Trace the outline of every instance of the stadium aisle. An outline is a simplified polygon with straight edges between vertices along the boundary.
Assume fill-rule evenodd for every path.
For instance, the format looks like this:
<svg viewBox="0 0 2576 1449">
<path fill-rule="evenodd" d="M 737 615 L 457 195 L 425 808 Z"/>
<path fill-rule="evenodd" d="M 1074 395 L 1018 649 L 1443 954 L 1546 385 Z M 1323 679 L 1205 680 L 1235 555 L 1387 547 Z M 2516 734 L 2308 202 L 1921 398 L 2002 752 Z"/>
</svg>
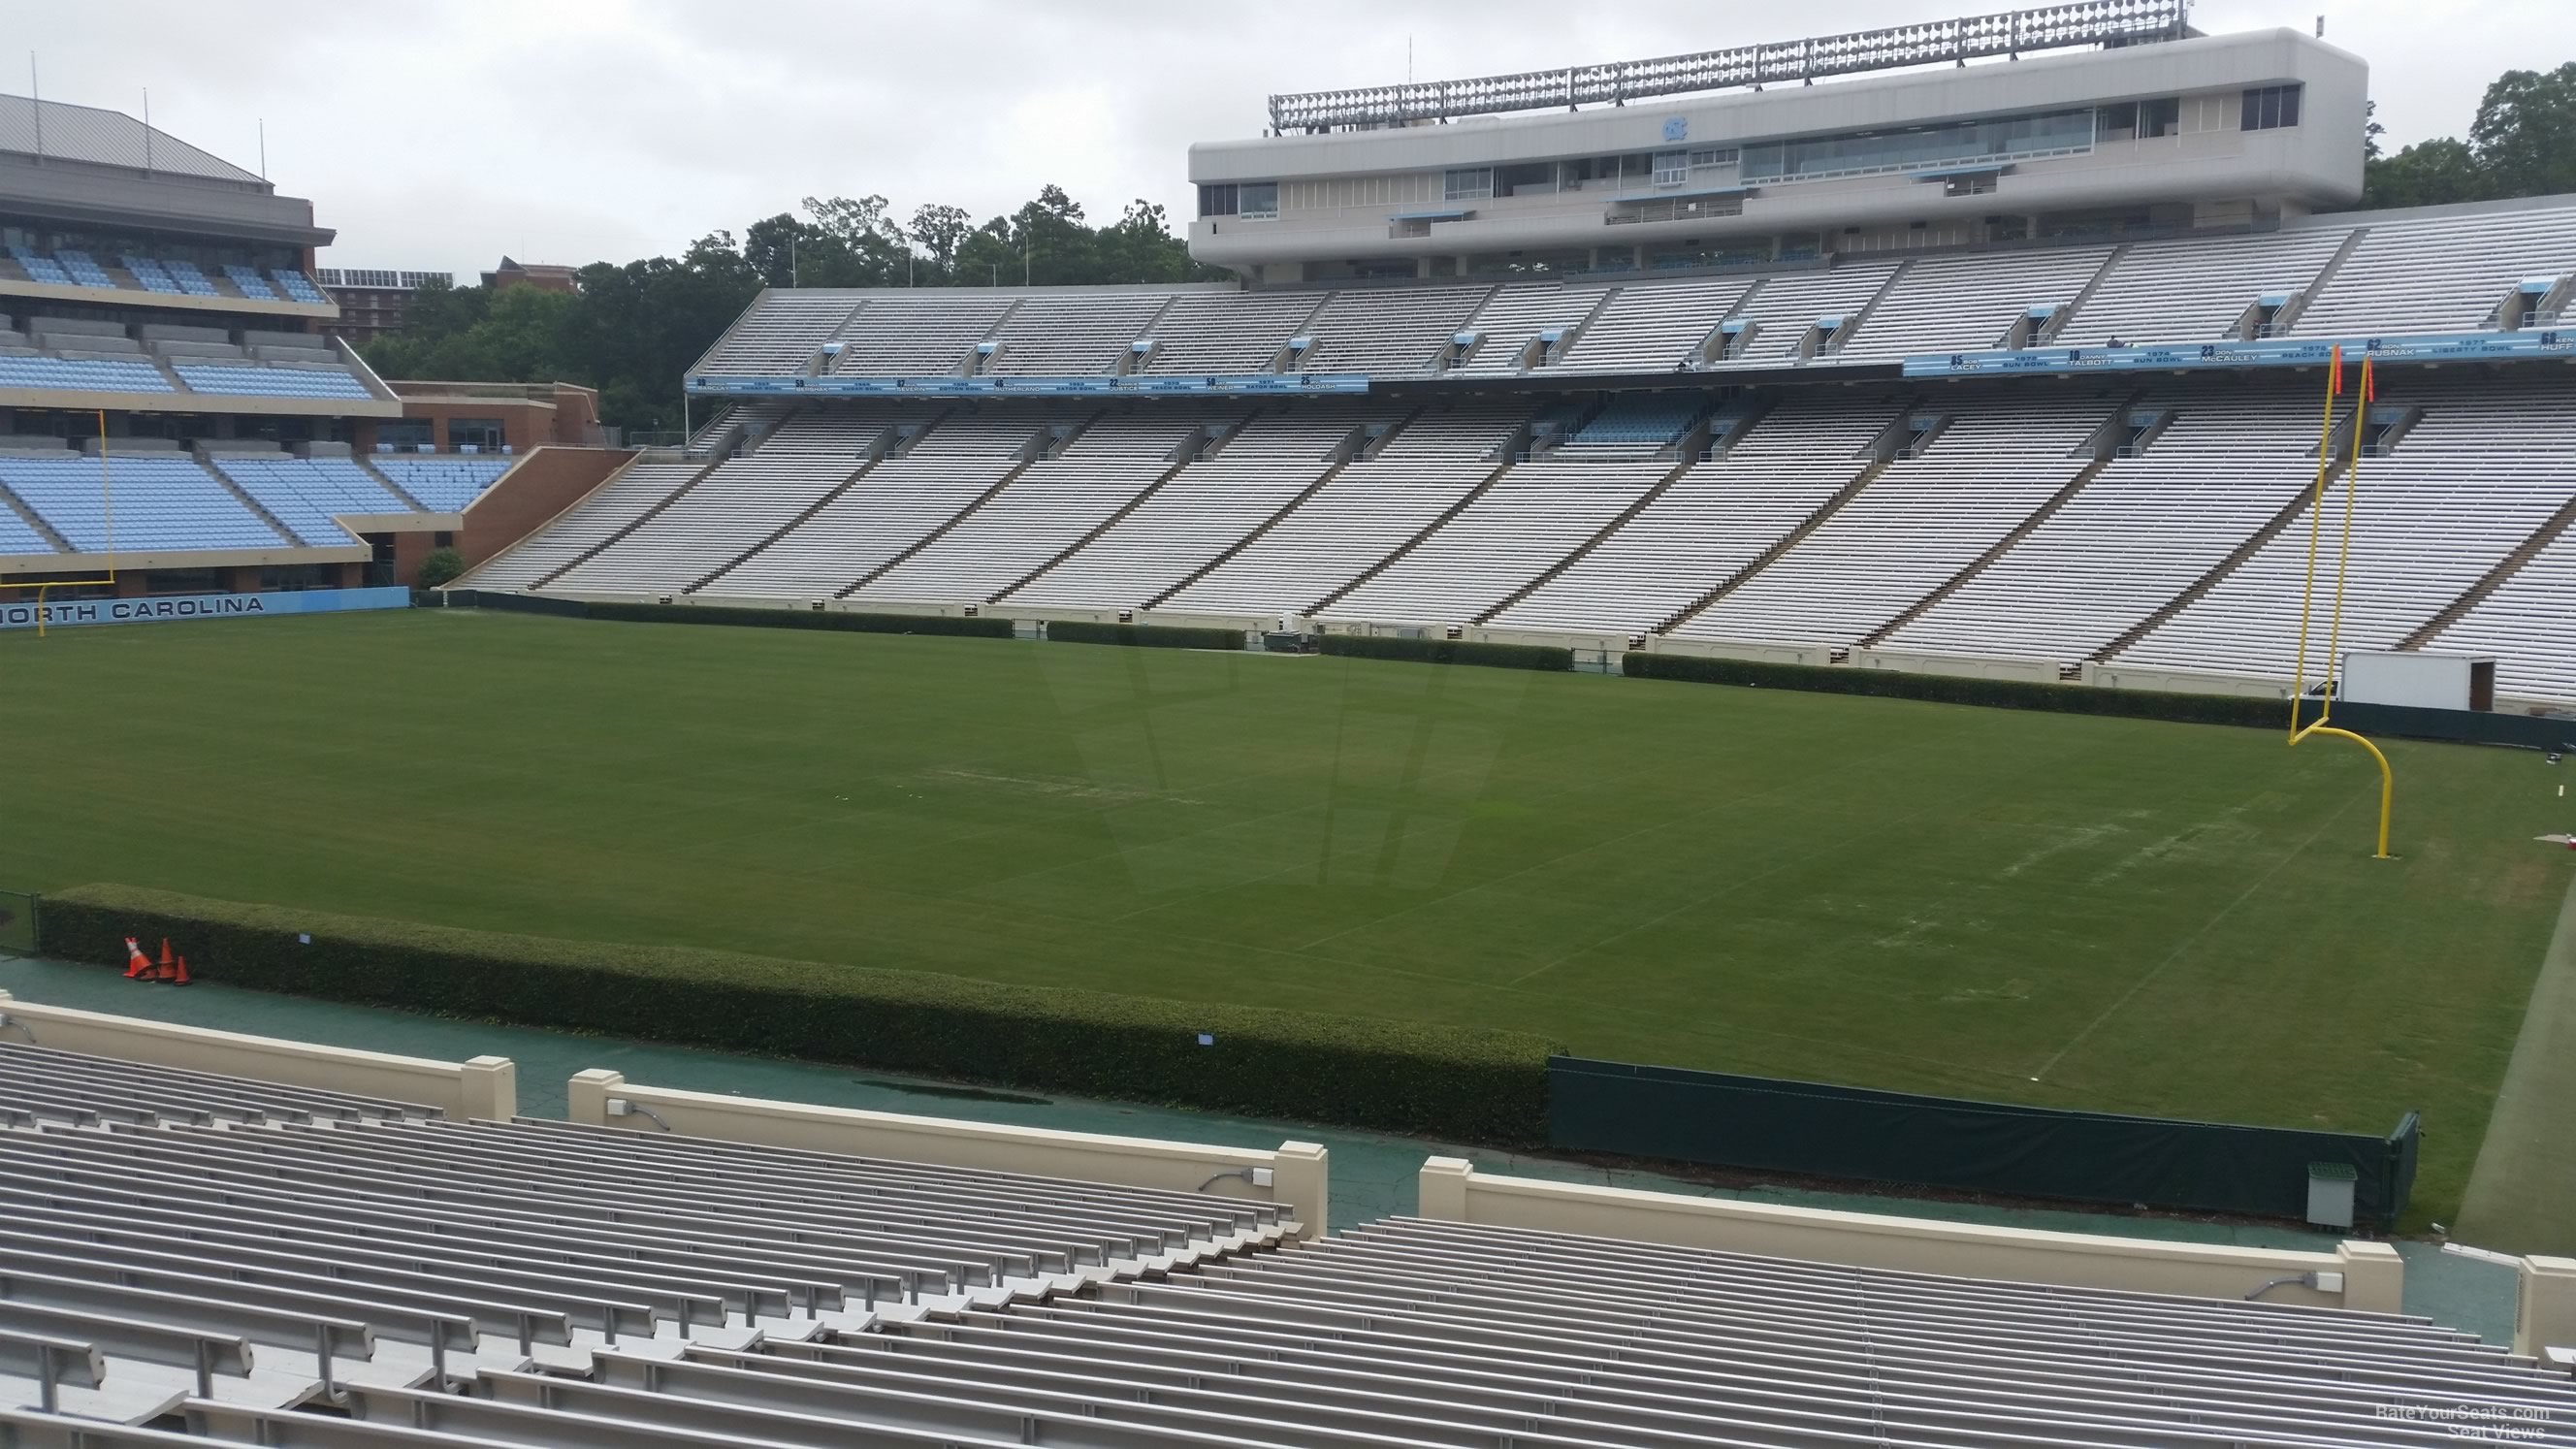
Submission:
<svg viewBox="0 0 2576 1449">
<path fill-rule="evenodd" d="M 650 1085 L 979 1121 L 1266 1148 L 1292 1138 L 1320 1142 L 1331 1152 L 1331 1228 L 1414 1211 L 1414 1179 L 1424 1156 L 1470 1157 L 1481 1168 L 1537 1178 L 2031 1228 L 2245 1245 L 2314 1248 L 2332 1238 L 2287 1227 L 2219 1224 L 1766 1187 L 1727 1189 L 1656 1174 L 1402 1137 L 1173 1109 L 956 1086 L 825 1064 L 760 1058 L 446 1018 L 250 991 L 201 981 L 182 991 L 138 986 L 111 969 L 0 954 L 0 988 L 28 1001 L 451 1061 L 485 1053 L 509 1057 L 517 1064 L 520 1111 L 531 1116 L 562 1116 L 565 1081 L 579 1070 L 608 1067 Z M 2511 1337 L 2517 1290 L 2512 1269 L 2440 1252 L 2432 1243 L 2398 1242 L 2407 1263 L 2406 1310 L 2499 1342 Z"/>
</svg>

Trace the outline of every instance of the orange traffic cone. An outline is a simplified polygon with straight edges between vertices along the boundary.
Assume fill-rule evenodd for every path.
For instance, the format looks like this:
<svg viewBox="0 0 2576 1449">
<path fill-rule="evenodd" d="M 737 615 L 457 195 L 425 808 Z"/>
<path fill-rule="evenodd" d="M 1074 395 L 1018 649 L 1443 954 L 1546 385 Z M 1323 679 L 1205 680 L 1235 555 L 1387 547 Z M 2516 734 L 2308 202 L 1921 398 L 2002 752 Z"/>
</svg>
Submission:
<svg viewBox="0 0 2576 1449">
<path fill-rule="evenodd" d="M 164 938 L 158 963 L 149 979 L 156 983 L 166 983 L 174 980 L 175 966 L 175 958 L 168 938 Z"/>
<path fill-rule="evenodd" d="M 128 936 L 125 940 L 129 955 L 129 964 L 125 975 L 127 979 L 147 977 L 152 968 L 149 960 L 140 949 L 137 939 Z"/>
<path fill-rule="evenodd" d="M 191 980 L 184 954 L 177 956 L 173 973 L 164 975 L 162 979 L 165 983 L 183 986 L 189 984 Z"/>
</svg>

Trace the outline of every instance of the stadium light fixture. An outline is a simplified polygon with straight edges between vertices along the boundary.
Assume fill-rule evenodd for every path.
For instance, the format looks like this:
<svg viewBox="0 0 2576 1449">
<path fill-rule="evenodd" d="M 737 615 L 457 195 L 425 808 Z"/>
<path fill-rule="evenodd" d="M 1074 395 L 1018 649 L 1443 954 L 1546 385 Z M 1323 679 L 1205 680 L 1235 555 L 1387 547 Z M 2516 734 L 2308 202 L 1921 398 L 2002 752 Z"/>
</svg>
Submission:
<svg viewBox="0 0 2576 1449">
<path fill-rule="evenodd" d="M 2180 38 L 2188 34 L 2188 0 L 2079 0 L 2065 4 L 1684 55 L 1484 77 L 1270 96 L 1269 110 L 1274 132 L 1322 131 L 1591 104 L 1619 105 L 1632 100 L 1937 63 L 2095 45 L 2121 45 Z"/>
</svg>

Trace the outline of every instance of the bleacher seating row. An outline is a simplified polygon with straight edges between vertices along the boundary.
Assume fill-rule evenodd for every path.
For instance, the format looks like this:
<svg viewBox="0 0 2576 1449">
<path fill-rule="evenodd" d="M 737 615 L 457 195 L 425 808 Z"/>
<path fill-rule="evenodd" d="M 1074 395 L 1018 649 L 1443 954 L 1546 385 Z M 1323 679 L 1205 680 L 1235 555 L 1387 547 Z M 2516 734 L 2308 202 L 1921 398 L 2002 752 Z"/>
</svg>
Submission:
<svg viewBox="0 0 2576 1449">
<path fill-rule="evenodd" d="M 337 520 L 341 516 L 460 512 L 510 468 L 511 460 L 446 456 L 300 457 L 215 444 L 203 459 L 163 444 L 158 452 L 133 439 L 102 457 L 70 451 L 57 439 L 0 435 L 0 556 L 149 551 L 156 554 L 352 545 L 357 539 Z"/>
<path fill-rule="evenodd" d="M 98 290 L 121 290 L 180 295 L 326 304 L 329 299 L 307 275 L 289 268 L 260 269 L 242 265 L 221 267 L 226 285 L 217 285 L 193 262 L 125 254 L 114 258 L 122 277 L 84 250 L 58 249 L 49 255 L 13 244 L 0 262 L 0 280 L 9 279 L 12 269 L 25 281 Z"/>
<path fill-rule="evenodd" d="M 605 595 L 1137 610 L 1315 618 L 1339 626 L 1473 627 L 2019 659 L 2070 669 L 2089 662 L 2272 679 L 2290 675 L 2318 416 L 2302 384 L 2186 378 L 2136 385 L 2010 382 L 1743 391 L 1699 387 L 1619 394 L 1600 408 L 1486 396 L 1406 405 L 1364 398 L 1147 406 L 807 404 L 741 459 L 635 469 L 466 581 L 469 586 Z M 2383 372 L 2375 417 L 2412 420 L 2388 455 L 2363 458 L 2346 648 L 2440 647 L 2435 630 L 2501 655 L 2499 689 L 2511 698 L 2576 699 L 2576 627 L 2517 628 L 2542 606 L 2489 578 L 2531 552 L 2564 570 L 2559 535 L 2576 511 L 2576 394 L 2560 379 L 2508 370 L 2467 379 L 2444 370 Z M 2339 453 L 2326 505 L 2335 519 L 2349 483 Z"/>
<path fill-rule="evenodd" d="M 1506 1227 L 1396 1217 L 1304 1240 L 1297 1205 L 521 1119 L 459 1122 L 423 1107 L 10 1044 L 0 1049 L 0 1402 L 0 1438 L 21 1449 L 174 1449 L 216 1441 L 354 1449 L 588 1445 L 699 1449 L 753 1445 L 1513 1446 L 2198 1446 L 2433 1445 L 2458 1442 L 2462 1425 L 2509 1427 L 2516 1442 L 2568 1444 L 2576 1384 L 2474 1336 L 2395 1314 L 1903 1272 Z"/>
<path fill-rule="evenodd" d="M 267 396 L 366 401 L 376 396 L 323 336 L 250 330 L 236 343 L 224 328 L 149 323 L 129 334 L 126 324 L 111 320 L 33 316 L 20 331 L 0 314 L 0 387 L 126 393 L 194 393 L 221 396 Z"/>
<path fill-rule="evenodd" d="M 1759 274 L 1610 283 L 1589 276 L 1491 283 L 1254 292 L 1146 287 L 1046 291 L 775 291 L 765 294 L 690 372 L 693 379 L 782 378 L 815 373 L 850 379 L 1187 377 L 1277 373 L 1386 377 L 1564 375 L 1870 364 L 2010 346 L 2084 346 L 2443 334 L 2555 325 L 2576 298 L 2576 203 L 2559 198 L 2437 215 L 2327 215 L 2294 222 L 2277 231 L 2111 244 L 2094 242 L 1903 259 L 1860 257 Z"/>
</svg>

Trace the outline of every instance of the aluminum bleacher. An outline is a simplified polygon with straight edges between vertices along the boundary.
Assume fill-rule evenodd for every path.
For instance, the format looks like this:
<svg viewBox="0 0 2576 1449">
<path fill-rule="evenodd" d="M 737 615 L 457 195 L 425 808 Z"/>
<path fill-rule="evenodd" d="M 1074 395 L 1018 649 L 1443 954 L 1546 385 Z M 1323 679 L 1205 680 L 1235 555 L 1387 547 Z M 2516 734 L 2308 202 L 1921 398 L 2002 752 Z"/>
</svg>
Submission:
<svg viewBox="0 0 2576 1449">
<path fill-rule="evenodd" d="M 1454 626 L 1474 622 L 1563 559 L 1679 468 L 1677 461 L 1569 461 L 1562 452 L 1542 461 L 1511 467 L 1464 508 L 1361 585 L 1317 611 L 1319 618 Z"/>
<path fill-rule="evenodd" d="M 1169 293 L 1142 289 L 1030 297 L 1011 312 L 996 336 L 1000 348 L 984 371 L 995 374 L 1021 376 L 1104 375 L 1117 372 L 1131 345 L 1170 301 Z"/>
<path fill-rule="evenodd" d="M 1849 341 L 1837 343 L 1833 354 L 1843 361 L 1894 360 L 1921 353 L 2003 346 L 2015 323 L 2036 308 L 2068 306 L 2111 257 L 2111 248 L 2076 246 L 2022 254 L 2006 253 L 1918 261 L 1907 267 Z"/>
<path fill-rule="evenodd" d="M 1101 527 L 1177 466 L 1176 454 L 1203 429 L 1199 417 L 1106 416 L 1090 422 L 1055 454 L 1032 463 L 950 529 L 852 593 L 859 600 L 981 604 L 1013 586 Z"/>
<path fill-rule="evenodd" d="M 1567 285 L 1550 282 L 1508 285 L 1497 290 L 1461 330 L 1477 334 L 1477 341 L 1455 373 L 1467 376 L 1504 376 L 1524 371 L 1535 361 L 1534 348 L 1550 333 L 1559 335 L 1548 357 L 1562 358 L 1580 328 L 1594 314 L 1611 290 L 1603 285 Z"/>
<path fill-rule="evenodd" d="M 1260 415 L 1233 431 L 1218 454 L 1183 469 L 1131 511 L 1036 578 L 1002 596 L 999 601 L 1047 605 L 1141 607 L 1211 564 L 1322 478 L 1365 420 L 1344 407 Z"/>
<path fill-rule="evenodd" d="M 2070 456 L 2105 420 L 2113 404 L 2096 398 L 2026 400 L 1992 396 L 1958 403 L 1933 443 L 1917 457 L 1898 459 L 1794 546 L 1673 631 L 1684 638 L 1849 646 L 1891 621 L 2019 526 L 2092 460 Z"/>
<path fill-rule="evenodd" d="M 844 292 L 766 289 L 692 369 L 693 373 L 728 375 L 781 375 L 801 372 L 823 344 L 841 330 L 861 304 L 856 298 Z"/>
<path fill-rule="evenodd" d="M 2568 607 L 2576 595 L 2576 533 L 2561 532 L 2493 591 L 2439 631 L 2423 647 L 2429 651 L 2494 656 L 2498 661 L 2496 688 L 2500 694 L 2527 699 L 2576 700 L 2576 611 Z"/>
<path fill-rule="evenodd" d="M 707 465 L 696 463 L 650 463 L 638 461 L 624 468 L 565 512 L 506 551 L 473 570 L 462 582 L 464 587 L 509 590 L 535 588 L 604 543 L 702 472 Z M 722 561 L 709 559 L 710 569 Z"/>
<path fill-rule="evenodd" d="M 2089 346 L 2112 341 L 2203 341 L 2221 337 L 2266 297 L 2292 298 L 2306 293 L 2352 232 L 2348 227 L 2326 227 L 2254 236 L 2214 239 L 2180 239 L 2138 243 L 2125 250 L 2095 290 L 2049 340 L 2058 346 Z"/>
<path fill-rule="evenodd" d="M 2576 270 L 2576 207 L 2517 208 L 2374 223 L 2318 296 L 2292 325 L 2294 335 L 2323 337 L 2471 331 L 2495 326 L 2495 312 L 2520 283 L 2536 277 L 2561 278 Z"/>
<path fill-rule="evenodd" d="M 1871 303 L 1895 272 L 1896 263 L 1863 263 L 1839 267 L 1788 273 L 1766 278 L 1728 320 L 1745 322 L 1749 338 L 1728 355 L 1728 363 L 1738 365 L 1757 363 L 1772 365 L 1795 361 L 1819 322 L 1828 317 L 1842 319 L 1846 327 Z"/>
<path fill-rule="evenodd" d="M 880 419 L 839 414 L 805 414 L 784 420 L 752 453 L 724 461 L 666 507 L 554 580 L 555 587 L 574 592 L 679 593 L 768 538 L 855 475 L 887 442 L 888 424 Z"/>
<path fill-rule="evenodd" d="M 1749 277 L 1622 286 L 1572 344 L 1565 359 L 1554 366 L 1565 372 L 1668 372 L 1676 369 L 1712 335 L 1755 283 Z"/>
<path fill-rule="evenodd" d="M 1893 633 L 1885 644 L 1894 649 L 2028 658 L 2067 664 L 2088 660 L 2221 562 L 2312 485 L 2316 421 L 2310 400 L 2281 395 L 2239 407 L 2222 405 L 2214 389 L 2198 388 L 2152 397 L 2132 413 L 2170 409 L 2174 415 L 2150 450 L 2139 456 L 2113 459 L 2077 496 L 1955 593 Z"/>
<path fill-rule="evenodd" d="M 917 295 L 874 294 L 851 316 L 836 338 L 843 350 L 830 368 L 832 373 L 859 376 L 942 376 L 962 372 L 975 347 L 1019 302 L 1017 295 L 975 295 L 943 290 L 927 290 Z"/>
<path fill-rule="evenodd" d="M 1429 371 L 1444 348 L 1494 289 L 1488 286 L 1403 288 L 1335 293 L 1307 327 L 1314 342 L 1294 366 L 1297 371 L 1329 373 L 1404 373 Z"/>
<path fill-rule="evenodd" d="M 1253 293 L 1180 293 L 1151 326 L 1151 348 L 1144 370 L 1152 374 L 1245 374 L 1265 371 L 1324 302 L 1326 294 L 1311 292 Z"/>
<path fill-rule="evenodd" d="M 1496 616 L 1491 623 L 1503 627 L 1640 633 L 1658 626 L 1753 562 L 1852 482 L 1866 464 L 1861 450 L 1893 420 L 1895 403 L 1811 398 L 1782 403 L 1722 456 L 1695 464 L 1649 505 L 1572 566 Z"/>
<path fill-rule="evenodd" d="M 2385 650 L 2399 644 L 2526 541 L 2576 493 L 2576 394 L 2561 386 L 2463 381 L 2383 386 L 2382 406 L 2420 405 L 2424 413 L 2390 458 L 2364 458 L 2352 528 L 2352 557 L 2340 639 L 2344 649 Z M 2289 680 L 2297 654 L 2310 521 L 2304 508 L 2283 531 L 2209 590 L 2114 657 L 2123 663 Z M 2325 522 L 2339 532 L 2351 481 L 2346 473 L 2328 486 Z M 2308 640 L 2307 677 L 2321 679 L 2328 657 L 2326 632 L 2320 627 Z"/>
<path fill-rule="evenodd" d="M 925 428 L 921 435 L 863 472 L 853 485 L 771 543 L 703 586 L 710 595 L 815 599 L 839 594 L 914 547 L 1000 483 L 1026 459 L 1039 429 L 1027 415 L 980 416 L 958 413 L 932 421 L 890 416 L 890 426 Z"/>
<path fill-rule="evenodd" d="M 1415 417 L 1367 458 L 1346 465 L 1300 506 L 1223 562 L 1162 601 L 1161 607 L 1177 611 L 1300 614 L 1401 547 L 1498 473 L 1502 448 L 1527 425 L 1526 411 L 1502 403 Z"/>
</svg>

